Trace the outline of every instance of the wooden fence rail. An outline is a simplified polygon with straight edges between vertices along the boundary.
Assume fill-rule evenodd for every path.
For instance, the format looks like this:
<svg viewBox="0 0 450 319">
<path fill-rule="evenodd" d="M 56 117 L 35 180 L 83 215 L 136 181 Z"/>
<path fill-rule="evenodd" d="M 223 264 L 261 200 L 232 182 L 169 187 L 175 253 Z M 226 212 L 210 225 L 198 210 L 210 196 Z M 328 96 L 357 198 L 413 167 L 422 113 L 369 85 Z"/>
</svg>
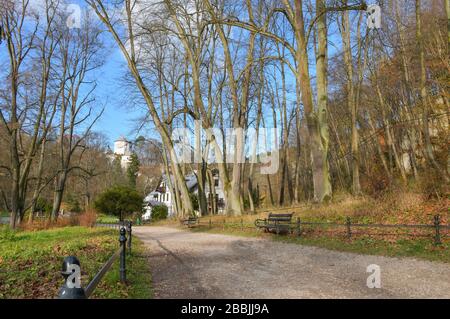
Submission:
<svg viewBox="0 0 450 319">
<path fill-rule="evenodd" d="M 441 223 L 441 219 L 440 215 L 434 215 L 432 224 L 374 224 L 352 223 L 351 218 L 347 216 L 345 223 L 327 222 L 319 222 L 305 221 L 298 217 L 294 222 L 289 223 L 290 232 L 300 236 L 306 233 L 306 229 L 316 228 L 342 228 L 346 237 L 351 238 L 357 235 L 369 235 L 373 236 L 386 235 L 398 236 L 403 235 L 414 237 L 433 237 L 434 245 L 439 245 L 442 243 L 441 239 L 450 235 L 450 225 Z M 226 218 L 214 222 L 210 217 L 199 218 L 198 225 L 211 228 L 215 227 L 224 229 L 229 228 L 245 230 L 243 229 L 255 229 L 255 226 L 258 227 L 258 223 L 263 224 L 267 222 L 263 219 L 257 219 L 251 224 L 242 220 L 233 222 L 227 222 Z M 420 230 L 432 230 L 432 233 L 424 234 L 410 233 L 406 234 L 390 233 L 386 233 L 378 234 L 373 232 L 361 231 L 356 231 L 359 229 L 375 229 L 388 229 L 411 230 L 415 229 Z"/>
</svg>

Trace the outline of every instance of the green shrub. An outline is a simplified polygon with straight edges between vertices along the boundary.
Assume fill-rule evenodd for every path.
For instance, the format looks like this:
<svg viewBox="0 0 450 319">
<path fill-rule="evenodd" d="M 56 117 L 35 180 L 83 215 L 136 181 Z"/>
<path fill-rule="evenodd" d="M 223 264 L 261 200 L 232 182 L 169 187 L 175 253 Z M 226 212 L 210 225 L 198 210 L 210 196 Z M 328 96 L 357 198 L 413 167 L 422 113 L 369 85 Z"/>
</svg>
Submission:
<svg viewBox="0 0 450 319">
<path fill-rule="evenodd" d="M 167 206 L 163 205 L 159 205 L 161 206 L 156 206 L 152 208 L 151 219 L 154 221 L 165 219 L 168 217 L 168 210 Z"/>
<path fill-rule="evenodd" d="M 94 204 L 94 208 L 101 213 L 108 215 L 112 215 L 117 216 L 121 221 L 126 215 L 130 215 L 134 212 L 142 210 L 143 197 L 135 190 L 129 187 L 121 186 L 116 186 L 100 194 Z"/>
</svg>

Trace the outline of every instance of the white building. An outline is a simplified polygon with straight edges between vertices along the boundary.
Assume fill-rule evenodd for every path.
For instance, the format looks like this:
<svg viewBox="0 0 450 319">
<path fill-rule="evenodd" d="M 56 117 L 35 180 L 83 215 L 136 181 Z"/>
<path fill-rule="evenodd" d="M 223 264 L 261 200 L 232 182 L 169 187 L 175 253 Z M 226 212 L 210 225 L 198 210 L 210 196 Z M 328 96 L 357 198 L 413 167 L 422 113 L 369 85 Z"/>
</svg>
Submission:
<svg viewBox="0 0 450 319">
<path fill-rule="evenodd" d="M 169 186 L 167 175 L 164 174 L 159 185 L 156 189 L 146 196 L 144 200 L 144 209 L 143 220 L 150 220 L 152 207 L 160 205 L 164 205 L 168 207 L 168 213 L 169 217 L 173 217 L 176 215 L 175 204 L 173 200 L 173 190 Z M 224 209 L 224 191 L 219 176 L 218 171 L 213 171 L 214 189 L 214 193 L 216 205 L 215 211 L 219 214 L 223 213 Z M 198 186 L 197 177 L 194 172 L 185 176 L 185 180 L 189 191 L 195 194 L 198 194 Z M 213 195 L 207 182 L 205 186 L 205 191 L 208 201 L 208 210 L 212 211 L 212 197 Z M 173 185 L 173 176 L 171 175 L 170 177 Z"/>
<path fill-rule="evenodd" d="M 131 161 L 131 156 L 133 151 L 133 147 L 132 142 L 128 141 L 125 137 L 122 136 L 114 142 L 114 149 L 113 153 L 110 153 L 109 156 L 112 162 L 115 158 L 120 157 L 120 162 L 122 169 L 126 169 Z"/>
</svg>

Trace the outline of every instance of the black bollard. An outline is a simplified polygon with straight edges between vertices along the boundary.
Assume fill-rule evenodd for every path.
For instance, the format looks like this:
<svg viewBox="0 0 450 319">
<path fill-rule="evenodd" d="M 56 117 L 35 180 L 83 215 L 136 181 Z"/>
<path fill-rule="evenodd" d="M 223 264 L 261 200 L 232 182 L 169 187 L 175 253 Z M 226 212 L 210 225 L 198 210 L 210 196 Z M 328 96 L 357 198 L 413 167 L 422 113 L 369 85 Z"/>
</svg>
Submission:
<svg viewBox="0 0 450 319">
<path fill-rule="evenodd" d="M 121 246 L 120 261 L 120 280 L 123 284 L 124 283 L 126 282 L 126 243 L 127 239 L 125 235 L 126 233 L 125 227 L 121 227 L 120 230 L 120 234 L 119 241 Z"/>
<path fill-rule="evenodd" d="M 132 242 L 132 221 L 129 221 L 127 225 L 128 239 L 128 244 L 129 254 L 131 254 Z"/>
<path fill-rule="evenodd" d="M 60 299 L 87 299 L 84 289 L 81 286 L 81 272 L 80 263 L 78 259 L 74 256 L 70 256 L 65 258 L 62 265 L 62 269 L 61 273 L 65 281 L 59 292 L 58 297 Z"/>
</svg>

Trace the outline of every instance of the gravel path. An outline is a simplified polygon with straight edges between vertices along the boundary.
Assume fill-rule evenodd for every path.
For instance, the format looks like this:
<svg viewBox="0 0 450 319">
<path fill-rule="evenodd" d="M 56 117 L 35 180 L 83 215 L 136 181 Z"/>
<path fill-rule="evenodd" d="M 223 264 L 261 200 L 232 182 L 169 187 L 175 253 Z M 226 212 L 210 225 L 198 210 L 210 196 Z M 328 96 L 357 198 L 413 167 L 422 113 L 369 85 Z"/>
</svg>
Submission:
<svg viewBox="0 0 450 319">
<path fill-rule="evenodd" d="M 407 258 L 403 259 L 338 252 L 312 247 L 269 241 L 269 240 L 205 233 L 196 233 L 168 227 L 137 227 L 132 230 L 149 248 L 149 261 L 152 267 L 154 294 L 155 298 L 450 298 L 450 266 L 446 264 L 423 261 Z M 369 275 L 366 271 L 367 266 L 373 264 L 379 265 L 381 270 L 381 288 L 368 289 L 366 282 Z"/>
</svg>

